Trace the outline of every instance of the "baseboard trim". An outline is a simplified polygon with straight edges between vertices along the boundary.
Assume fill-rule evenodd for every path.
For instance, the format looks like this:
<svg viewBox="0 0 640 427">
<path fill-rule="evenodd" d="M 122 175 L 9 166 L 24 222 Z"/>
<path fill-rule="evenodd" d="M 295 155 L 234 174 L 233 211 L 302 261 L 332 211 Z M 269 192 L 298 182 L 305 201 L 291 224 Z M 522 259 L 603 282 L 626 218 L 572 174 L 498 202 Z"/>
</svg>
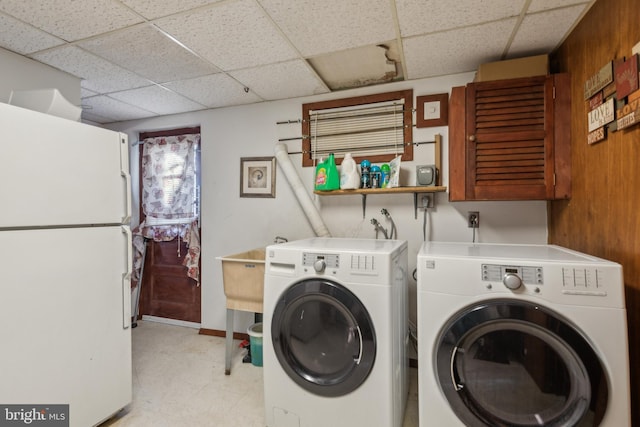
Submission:
<svg viewBox="0 0 640 427">
<path fill-rule="evenodd" d="M 199 333 L 200 335 L 204 335 L 220 337 L 226 337 L 226 331 L 218 330 L 214 329 L 200 328 Z M 249 340 L 249 335 L 246 333 L 234 332 L 233 335 L 234 340 Z"/>
<path fill-rule="evenodd" d="M 196 329 L 200 329 L 201 324 L 199 323 L 185 321 L 181 320 L 165 318 L 147 315 L 143 315 L 141 320 L 167 324 L 177 326 L 188 327 Z"/>
</svg>

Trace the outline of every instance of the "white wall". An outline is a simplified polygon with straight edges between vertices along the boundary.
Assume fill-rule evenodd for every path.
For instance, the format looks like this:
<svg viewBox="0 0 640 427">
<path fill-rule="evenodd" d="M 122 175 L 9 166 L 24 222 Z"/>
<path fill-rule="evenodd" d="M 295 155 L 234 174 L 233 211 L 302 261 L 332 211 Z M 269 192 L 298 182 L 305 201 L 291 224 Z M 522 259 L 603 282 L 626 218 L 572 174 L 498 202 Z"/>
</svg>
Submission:
<svg viewBox="0 0 640 427">
<path fill-rule="evenodd" d="M 450 87 L 463 85 L 473 79 L 473 73 L 456 75 L 391 84 L 318 96 L 204 111 L 117 124 L 109 127 L 129 134 L 130 142 L 136 142 L 138 132 L 196 125 L 201 125 L 202 142 L 202 328 L 225 330 L 225 299 L 222 284 L 221 263 L 215 258 L 271 244 L 277 235 L 293 240 L 313 236 L 313 232 L 281 170 L 276 171 L 276 198 L 239 198 L 240 157 L 272 156 L 277 139 L 293 134 L 300 135 L 299 125 L 276 125 L 277 121 L 300 119 L 302 103 L 413 88 L 414 96 L 450 92 Z M 475 241 L 487 242 L 547 243 L 546 202 L 464 202 L 450 203 L 445 192 L 436 195 L 436 207 L 428 216 L 428 239 L 444 241 L 472 241 L 472 231 L 466 226 L 466 213 L 471 210 L 480 211 L 480 227 Z M 384 207 L 389 211 L 398 228 L 398 238 L 409 241 L 409 266 L 412 271 L 416 263 L 415 259 L 423 239 L 423 212 L 418 212 L 418 219 L 414 219 L 413 194 L 367 196 L 366 218 L 362 218 L 361 196 L 313 196 L 333 237 L 357 237 L 374 238 L 375 232 L 370 220 L 375 217 L 385 228 L 390 225 L 379 212 Z M 448 185 L 448 130 L 446 127 L 414 129 L 414 141 L 432 140 L 435 133 L 443 134 L 443 185 Z M 433 145 L 422 145 L 415 148 L 414 161 L 402 163 L 407 185 L 415 183 L 415 165 L 433 163 Z M 301 168 L 301 155 L 291 155 L 309 194 L 313 194 L 314 168 Z M 249 313 L 236 313 L 236 331 L 244 331 L 254 318 Z M 411 281 L 411 318 L 415 320 L 415 282 Z M 137 175 L 137 148 L 132 151 L 132 175 Z M 290 152 L 300 151 L 300 141 L 287 142 Z"/>
<path fill-rule="evenodd" d="M 80 79 L 67 73 L 61 71 L 49 66 L 14 53 L 4 49 L 0 48 L 0 102 L 8 102 L 12 90 L 24 90 L 56 88 L 70 102 L 75 105 L 79 106 L 81 102 L 81 92 Z"/>
</svg>

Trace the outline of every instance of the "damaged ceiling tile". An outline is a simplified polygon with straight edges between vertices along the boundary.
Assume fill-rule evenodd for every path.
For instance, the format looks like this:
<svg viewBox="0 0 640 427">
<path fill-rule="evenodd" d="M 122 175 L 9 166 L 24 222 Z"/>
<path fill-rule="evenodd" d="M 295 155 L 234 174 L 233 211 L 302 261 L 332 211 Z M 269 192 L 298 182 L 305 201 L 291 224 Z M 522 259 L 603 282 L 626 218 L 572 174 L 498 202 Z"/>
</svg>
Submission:
<svg viewBox="0 0 640 427">
<path fill-rule="evenodd" d="M 346 89 L 390 82 L 404 79 L 395 41 L 391 43 L 361 47 L 320 56 L 309 59 L 311 65 L 327 85 L 333 90 Z"/>
</svg>

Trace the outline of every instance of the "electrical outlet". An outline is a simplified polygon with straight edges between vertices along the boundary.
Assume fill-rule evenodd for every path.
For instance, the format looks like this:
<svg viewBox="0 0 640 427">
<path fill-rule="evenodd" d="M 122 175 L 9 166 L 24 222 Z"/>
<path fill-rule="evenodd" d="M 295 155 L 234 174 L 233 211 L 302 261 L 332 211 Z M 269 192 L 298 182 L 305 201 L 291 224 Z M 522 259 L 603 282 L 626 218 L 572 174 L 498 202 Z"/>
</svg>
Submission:
<svg viewBox="0 0 640 427">
<path fill-rule="evenodd" d="M 424 194 L 422 195 L 421 204 L 422 202 L 421 207 L 424 208 L 433 208 L 434 206 L 434 195 L 432 194 Z"/>
<path fill-rule="evenodd" d="M 479 228 L 479 212 L 477 211 L 469 211 L 467 217 L 468 227 L 471 228 Z"/>
</svg>

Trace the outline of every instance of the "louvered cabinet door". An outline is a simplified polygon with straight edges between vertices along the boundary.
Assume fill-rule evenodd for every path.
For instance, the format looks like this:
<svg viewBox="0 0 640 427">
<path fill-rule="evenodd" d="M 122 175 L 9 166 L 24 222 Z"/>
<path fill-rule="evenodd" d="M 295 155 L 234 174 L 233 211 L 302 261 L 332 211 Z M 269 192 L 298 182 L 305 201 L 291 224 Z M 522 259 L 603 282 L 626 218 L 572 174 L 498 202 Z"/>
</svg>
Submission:
<svg viewBox="0 0 640 427">
<path fill-rule="evenodd" d="M 458 105 L 456 129 L 452 130 L 450 122 L 450 162 L 463 162 L 465 166 L 451 165 L 452 173 L 464 173 L 464 177 L 450 177 L 450 200 L 549 200 L 570 197 L 570 132 L 569 117 L 570 111 L 569 80 L 567 75 L 553 75 L 518 79 L 473 83 L 468 84 L 464 91 L 452 90 L 452 97 L 457 96 L 458 100 L 452 99 L 451 105 Z"/>
</svg>

